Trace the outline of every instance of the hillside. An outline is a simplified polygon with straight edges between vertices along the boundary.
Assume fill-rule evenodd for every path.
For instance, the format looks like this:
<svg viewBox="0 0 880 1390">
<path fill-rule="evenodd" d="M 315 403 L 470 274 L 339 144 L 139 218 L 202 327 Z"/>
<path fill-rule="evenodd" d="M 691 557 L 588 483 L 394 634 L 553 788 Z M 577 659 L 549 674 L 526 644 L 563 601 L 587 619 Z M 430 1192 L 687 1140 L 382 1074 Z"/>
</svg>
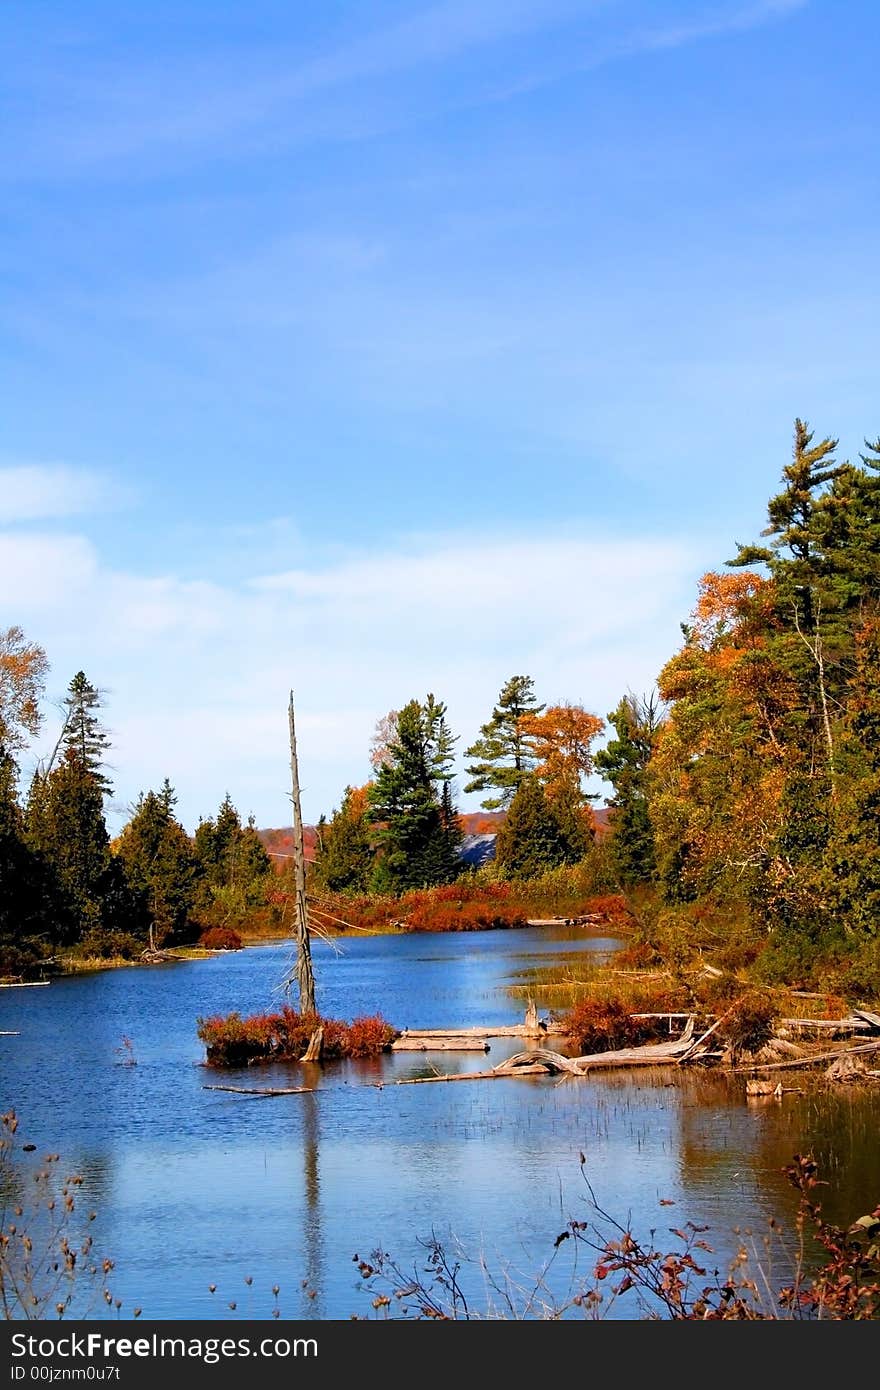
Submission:
<svg viewBox="0 0 880 1390">
<path fill-rule="evenodd" d="M 281 871 L 293 852 L 293 833 L 290 827 L 258 829 L 257 834 L 272 859 L 277 870 Z M 460 814 L 464 835 L 471 843 L 474 836 L 494 836 L 504 819 L 505 812 L 478 811 Z M 315 826 L 306 825 L 304 829 L 305 854 L 308 861 L 314 857 L 316 847 L 317 833 Z M 593 808 L 597 837 L 601 838 L 607 832 L 609 812 L 608 808 Z"/>
</svg>

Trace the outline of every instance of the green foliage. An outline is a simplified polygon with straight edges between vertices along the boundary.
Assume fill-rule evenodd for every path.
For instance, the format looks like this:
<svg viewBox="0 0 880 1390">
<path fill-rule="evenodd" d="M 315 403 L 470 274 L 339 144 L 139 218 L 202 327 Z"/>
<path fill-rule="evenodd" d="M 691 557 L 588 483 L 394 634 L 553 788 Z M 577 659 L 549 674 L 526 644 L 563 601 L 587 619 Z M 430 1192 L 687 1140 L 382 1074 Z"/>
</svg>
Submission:
<svg viewBox="0 0 880 1390">
<path fill-rule="evenodd" d="M 481 728 L 479 738 L 466 750 L 465 757 L 477 760 L 466 768 L 471 780 L 465 786 L 465 792 L 489 790 L 494 792 L 480 804 L 487 810 L 503 809 L 509 806 L 521 783 L 535 765 L 535 759 L 530 754 L 528 742 L 520 724 L 522 716 L 540 714 L 546 707 L 534 700 L 534 682 L 529 676 L 512 676 L 503 686 L 490 718 Z"/>
<path fill-rule="evenodd" d="M 368 818 L 374 826 L 379 856 L 373 886 L 381 884 L 394 893 L 449 882 L 461 872 L 458 851 L 461 841 L 461 829 L 452 795 L 452 765 L 454 738 L 447 725 L 445 705 L 429 694 L 424 702 L 413 699 L 398 713 L 395 731 L 388 744 L 386 759 L 379 768 L 368 793 Z"/>
<path fill-rule="evenodd" d="M 252 818 L 243 826 L 238 812 L 227 792 L 215 818 L 199 821 L 194 838 L 196 879 L 193 912 L 198 919 L 210 925 L 242 926 L 253 912 L 265 905 L 271 872 L 271 862 L 259 838 Z"/>
<path fill-rule="evenodd" d="M 370 822 L 367 818 L 366 794 L 348 786 L 345 790 L 339 809 L 334 809 L 329 823 L 322 819 L 318 826 L 317 849 L 312 874 L 316 885 L 331 892 L 346 893 L 360 893 L 366 891 L 370 880 L 374 862 Z"/>
<path fill-rule="evenodd" d="M 54 875 L 71 909 L 75 937 L 107 930 L 143 931 L 143 912 L 126 879 L 123 865 L 111 855 L 103 810 L 103 784 L 99 773 L 81 761 L 77 748 L 68 747 L 60 764 L 46 778 L 36 777 L 32 786 L 27 815 L 27 836 L 30 847 L 43 858 Z"/>
<path fill-rule="evenodd" d="M 109 738 L 98 717 L 103 700 L 99 692 L 87 679 L 83 671 L 79 671 L 71 680 L 65 702 L 66 713 L 62 738 L 63 747 L 69 759 L 107 796 L 113 789 L 104 769 L 107 751 L 110 745 Z"/>
<path fill-rule="evenodd" d="M 496 865 L 507 877 L 518 880 L 533 879 L 561 865 L 576 863 L 585 856 L 589 843 L 582 812 L 568 803 L 556 803 L 548 795 L 539 779 L 530 773 L 521 783 L 496 839 Z"/>
<path fill-rule="evenodd" d="M 73 915 L 56 876 L 48 862 L 26 842 L 24 818 L 17 801 L 15 764 L 8 753 L 0 751 L 0 974 L 18 975 L 26 973 L 56 946 L 73 937 L 75 928 Z"/>
<path fill-rule="evenodd" d="M 606 802 L 614 810 L 610 837 L 612 859 L 621 884 L 631 885 L 651 880 L 655 873 L 654 835 L 649 811 L 647 772 L 660 722 L 659 706 L 654 695 L 640 698 L 628 693 L 607 717 L 617 734 L 595 757 L 595 768 L 614 786 L 614 795 Z"/>
<path fill-rule="evenodd" d="M 196 896 L 196 860 L 191 840 L 173 814 L 176 799 L 167 778 L 160 792 L 150 791 L 140 797 L 131 818 L 122 831 L 117 846 L 117 851 L 132 889 L 141 895 L 157 946 L 174 939 L 185 939 Z"/>
</svg>

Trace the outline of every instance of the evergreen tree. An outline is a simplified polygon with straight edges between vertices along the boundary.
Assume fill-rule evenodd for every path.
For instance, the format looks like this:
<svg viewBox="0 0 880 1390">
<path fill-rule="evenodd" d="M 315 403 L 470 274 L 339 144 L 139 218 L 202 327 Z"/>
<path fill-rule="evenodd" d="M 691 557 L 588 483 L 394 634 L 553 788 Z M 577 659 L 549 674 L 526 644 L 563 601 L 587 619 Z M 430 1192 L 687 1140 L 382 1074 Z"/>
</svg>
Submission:
<svg viewBox="0 0 880 1390">
<path fill-rule="evenodd" d="M 79 936 L 100 930 L 103 924 L 101 898 L 110 864 L 109 837 L 104 819 L 102 781 L 82 765 L 75 750 L 68 749 L 59 765 L 44 779 L 35 779 L 29 806 L 29 830 L 32 847 L 44 856 L 54 871 L 73 908 Z"/>
<path fill-rule="evenodd" d="M 647 881 L 653 878 L 655 870 L 654 836 L 650 818 L 646 773 L 660 721 L 658 705 L 654 695 L 640 698 L 628 693 L 607 717 L 618 734 L 595 757 L 595 767 L 614 787 L 614 795 L 606 801 L 613 811 L 610 834 L 611 858 L 620 881 L 628 885 Z"/>
<path fill-rule="evenodd" d="M 319 824 L 317 852 L 313 872 L 317 885 L 331 892 L 358 893 L 367 891 L 374 858 L 371 841 L 371 829 L 367 816 L 367 798 L 365 789 L 354 789 L 349 786 L 345 790 L 339 809 L 334 809 L 329 823 L 322 817 Z"/>
<path fill-rule="evenodd" d="M 131 818 L 122 831 L 117 846 L 117 854 L 125 867 L 127 878 L 132 888 L 142 895 L 157 946 L 174 937 L 184 938 L 196 893 L 196 866 L 192 843 L 173 813 L 176 798 L 167 778 L 161 790 L 140 796 Z"/>
<path fill-rule="evenodd" d="M 64 748 L 84 774 L 88 775 L 104 796 L 112 792 L 112 786 L 104 770 L 107 750 L 110 745 L 109 738 L 98 717 L 103 701 L 99 692 L 87 679 L 83 672 L 79 671 L 70 682 L 65 703 L 66 712 L 62 742 Z"/>
<path fill-rule="evenodd" d="M 830 876 L 836 888 L 836 904 L 850 930 L 860 936 L 880 936 L 880 620 L 872 619 L 859 633 L 857 645 L 857 667 L 853 682 L 841 750 L 842 791 L 834 810 L 834 822 L 829 851 Z"/>
<path fill-rule="evenodd" d="M 111 854 L 103 806 L 104 798 L 111 788 L 103 767 L 109 740 L 95 712 L 101 707 L 101 697 L 80 671 L 69 684 L 61 746 L 63 750 L 61 762 L 46 774 L 37 773 L 33 780 L 28 801 L 27 832 L 29 846 L 45 858 L 71 907 L 77 937 L 88 937 L 90 950 L 115 949 L 109 934 L 142 935 L 145 925 L 143 912 L 127 881 L 123 864 Z"/>
<path fill-rule="evenodd" d="M 534 683 L 530 677 L 519 675 L 510 678 L 503 686 L 490 718 L 481 728 L 479 738 L 466 750 L 465 757 L 477 760 L 466 768 L 470 780 L 465 787 L 465 792 L 489 790 L 496 792 L 480 803 L 487 810 L 503 809 L 509 806 L 518 788 L 535 764 L 520 723 L 523 716 L 540 714 L 546 707 L 534 700 Z"/>
<path fill-rule="evenodd" d="M 55 946 L 71 940 L 74 934 L 74 924 L 69 905 L 45 859 L 30 848 L 25 839 L 25 823 L 16 795 L 17 768 L 9 753 L 0 751 L 0 974 L 20 974 L 46 955 Z"/>
<path fill-rule="evenodd" d="M 260 840 L 252 816 L 244 828 L 237 810 L 227 792 L 216 816 L 199 822 L 194 838 L 197 881 L 195 913 L 214 925 L 241 925 L 253 911 L 265 905 L 266 897 L 266 880 L 271 870 L 271 862 Z"/>
<path fill-rule="evenodd" d="M 523 779 L 496 837 L 496 863 L 507 877 L 515 879 L 531 879 L 576 858 L 559 816 L 542 783 L 533 773 Z"/>
<path fill-rule="evenodd" d="M 451 791 L 454 738 L 447 725 L 445 705 L 429 694 L 424 704 L 413 698 L 398 714 L 395 734 L 388 746 L 388 759 L 378 767 L 376 778 L 369 791 L 369 819 L 374 823 L 381 856 L 377 868 L 383 882 L 396 892 L 448 882 L 459 875 L 461 831 Z"/>
</svg>

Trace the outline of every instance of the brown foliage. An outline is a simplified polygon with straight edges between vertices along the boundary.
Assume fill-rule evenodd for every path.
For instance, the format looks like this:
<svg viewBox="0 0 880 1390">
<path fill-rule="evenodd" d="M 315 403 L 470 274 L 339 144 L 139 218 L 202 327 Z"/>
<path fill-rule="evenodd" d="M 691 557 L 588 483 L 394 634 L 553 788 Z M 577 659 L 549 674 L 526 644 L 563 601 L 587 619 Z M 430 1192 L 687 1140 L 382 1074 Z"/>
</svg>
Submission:
<svg viewBox="0 0 880 1390">
<path fill-rule="evenodd" d="M 203 931 L 199 938 L 199 945 L 209 950 L 242 950 L 242 939 L 238 932 L 229 927 L 215 926 Z"/>
</svg>

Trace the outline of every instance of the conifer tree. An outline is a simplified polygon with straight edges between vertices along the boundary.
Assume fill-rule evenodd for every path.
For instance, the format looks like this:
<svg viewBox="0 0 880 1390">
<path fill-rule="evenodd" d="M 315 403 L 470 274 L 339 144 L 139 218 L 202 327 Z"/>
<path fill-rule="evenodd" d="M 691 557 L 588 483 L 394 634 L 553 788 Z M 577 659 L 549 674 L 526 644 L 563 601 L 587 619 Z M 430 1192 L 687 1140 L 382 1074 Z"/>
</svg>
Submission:
<svg viewBox="0 0 880 1390">
<path fill-rule="evenodd" d="M 456 740 L 448 728 L 445 705 L 429 694 L 423 704 L 413 698 L 398 714 L 394 736 L 388 744 L 388 758 L 378 767 L 376 777 L 369 790 L 369 817 L 376 828 L 376 842 L 381 854 L 376 868 L 382 882 L 395 892 L 449 882 L 461 871 L 458 853 L 462 835 L 451 791 L 453 749 Z"/>
<path fill-rule="evenodd" d="M 367 891 L 374 858 L 371 840 L 371 827 L 367 817 L 367 789 L 348 786 L 344 792 L 340 807 L 334 810 L 328 823 L 323 817 L 319 829 L 317 852 L 313 872 L 316 884 L 331 892 L 346 893 L 358 893 Z"/>
<path fill-rule="evenodd" d="M 65 702 L 66 715 L 62 742 L 65 750 L 79 769 L 99 787 L 103 795 L 109 795 L 113 789 L 105 771 L 106 755 L 111 742 L 97 715 L 104 702 L 99 692 L 87 679 L 83 671 L 79 671 L 71 680 Z"/>
<path fill-rule="evenodd" d="M 531 879 L 576 858 L 560 818 L 541 781 L 533 774 L 529 774 L 522 781 L 496 837 L 496 863 L 507 877 L 515 879 Z"/>
<path fill-rule="evenodd" d="M 640 698 L 628 693 L 607 717 L 617 734 L 595 757 L 595 767 L 614 787 L 614 795 L 606 801 L 613 811 L 610 833 L 611 859 L 620 881 L 627 886 L 653 879 L 655 868 L 654 839 L 650 818 L 646 774 L 660 720 L 658 704 L 654 695 Z"/>
<path fill-rule="evenodd" d="M 227 792 L 216 816 L 199 822 L 194 837 L 197 883 L 195 910 L 198 916 L 213 924 L 230 925 L 242 924 L 251 912 L 264 905 L 266 896 L 266 879 L 271 870 L 271 862 L 257 833 L 252 816 L 243 827 L 240 816 Z"/>
<path fill-rule="evenodd" d="M 480 737 L 466 750 L 465 757 L 477 760 L 465 768 L 471 780 L 465 786 L 465 792 L 490 790 L 493 794 L 480 803 L 487 810 L 503 809 L 509 806 L 518 788 L 535 764 L 528 742 L 520 725 L 523 715 L 538 715 L 546 708 L 534 699 L 534 682 L 529 676 L 517 675 L 511 677 L 503 686 L 489 721 L 481 726 Z"/>
<path fill-rule="evenodd" d="M 176 798 L 167 778 L 160 791 L 140 795 L 130 820 L 122 830 L 116 852 L 124 865 L 130 886 L 143 897 L 156 945 L 161 945 L 168 939 L 185 937 L 190 914 L 194 905 L 196 890 L 196 862 L 191 841 L 173 813 Z"/>
</svg>

